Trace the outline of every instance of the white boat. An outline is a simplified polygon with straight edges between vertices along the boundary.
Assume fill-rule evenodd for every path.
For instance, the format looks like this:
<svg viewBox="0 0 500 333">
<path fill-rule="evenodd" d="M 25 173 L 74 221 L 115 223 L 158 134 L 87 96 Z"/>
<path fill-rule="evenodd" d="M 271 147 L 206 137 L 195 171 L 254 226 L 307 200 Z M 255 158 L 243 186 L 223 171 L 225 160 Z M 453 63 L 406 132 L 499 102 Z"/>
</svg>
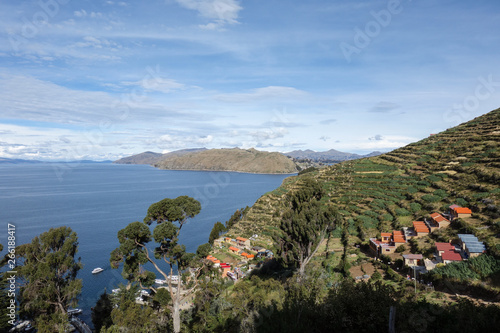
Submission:
<svg viewBox="0 0 500 333">
<path fill-rule="evenodd" d="M 112 289 L 112 293 L 115 294 L 116 294 L 121 290 L 118 288 L 116 289 Z"/>
<path fill-rule="evenodd" d="M 105 269 L 103 269 L 99 267 L 96 267 L 98 268 L 94 268 L 92 271 L 92 274 L 96 274 L 101 272 Z"/>
<path fill-rule="evenodd" d="M 155 279 L 155 283 L 157 284 L 161 284 L 159 285 L 164 284 L 166 283 L 166 280 L 159 279 Z"/>
<path fill-rule="evenodd" d="M 77 308 L 75 309 L 68 309 L 67 314 L 70 315 L 74 315 L 81 314 L 83 312 L 82 309 Z"/>
</svg>

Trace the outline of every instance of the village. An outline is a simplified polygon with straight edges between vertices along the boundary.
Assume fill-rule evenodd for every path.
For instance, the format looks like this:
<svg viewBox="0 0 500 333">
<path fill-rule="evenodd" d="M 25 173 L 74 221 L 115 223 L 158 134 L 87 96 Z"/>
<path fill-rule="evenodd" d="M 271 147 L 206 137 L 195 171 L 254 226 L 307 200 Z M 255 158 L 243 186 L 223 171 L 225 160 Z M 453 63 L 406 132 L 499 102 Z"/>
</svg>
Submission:
<svg viewBox="0 0 500 333">
<path fill-rule="evenodd" d="M 432 270 L 439 265 L 445 265 L 453 262 L 457 262 L 476 257 L 486 252 L 486 246 L 474 234 L 458 234 L 456 238 L 452 239 L 448 242 L 435 242 L 433 246 L 433 254 L 424 258 L 423 253 L 407 253 L 405 244 L 409 243 L 412 239 L 416 239 L 427 236 L 434 231 L 444 228 L 448 228 L 453 220 L 460 218 L 471 218 L 472 212 L 469 208 L 461 207 L 457 205 L 451 205 L 448 212 L 444 213 L 434 213 L 422 221 L 413 221 L 413 227 L 405 227 L 400 230 L 395 230 L 391 233 L 381 233 L 380 239 L 374 238 L 370 238 L 370 252 L 378 260 L 383 256 L 388 256 L 394 260 L 399 256 L 403 259 L 404 265 L 410 268 L 413 272 L 413 277 L 415 278 Z M 396 252 L 404 252 L 399 254 Z"/>
<path fill-rule="evenodd" d="M 236 281 L 246 276 L 254 269 L 259 267 L 262 261 L 250 264 L 248 263 L 255 259 L 262 259 L 266 260 L 274 258 L 274 254 L 272 251 L 260 246 L 252 246 L 251 241 L 257 239 L 259 235 L 254 235 L 249 239 L 241 237 L 232 238 L 228 237 L 222 237 L 215 240 L 213 247 L 215 253 L 207 256 L 206 259 L 214 264 L 213 266 L 220 269 L 221 277 L 224 278 L 228 277 L 234 281 Z"/>
</svg>

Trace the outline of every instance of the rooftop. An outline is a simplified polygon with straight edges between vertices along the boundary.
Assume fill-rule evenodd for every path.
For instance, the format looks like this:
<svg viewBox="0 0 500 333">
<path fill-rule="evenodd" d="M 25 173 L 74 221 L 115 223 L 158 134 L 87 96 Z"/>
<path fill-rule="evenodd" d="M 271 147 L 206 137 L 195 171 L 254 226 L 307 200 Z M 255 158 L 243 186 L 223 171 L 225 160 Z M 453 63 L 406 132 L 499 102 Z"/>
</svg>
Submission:
<svg viewBox="0 0 500 333">
<path fill-rule="evenodd" d="M 455 261 L 462 261 L 462 258 L 460 254 L 455 252 L 449 251 L 445 252 L 444 252 L 442 256 L 442 260 Z"/>
<path fill-rule="evenodd" d="M 402 258 L 408 259 L 419 260 L 423 259 L 423 255 L 421 254 L 407 254 L 402 256 L 404 257 Z"/>
<path fill-rule="evenodd" d="M 435 245 L 438 251 L 450 251 L 454 252 L 455 248 L 452 244 L 448 243 L 440 243 L 436 242 Z"/>
</svg>

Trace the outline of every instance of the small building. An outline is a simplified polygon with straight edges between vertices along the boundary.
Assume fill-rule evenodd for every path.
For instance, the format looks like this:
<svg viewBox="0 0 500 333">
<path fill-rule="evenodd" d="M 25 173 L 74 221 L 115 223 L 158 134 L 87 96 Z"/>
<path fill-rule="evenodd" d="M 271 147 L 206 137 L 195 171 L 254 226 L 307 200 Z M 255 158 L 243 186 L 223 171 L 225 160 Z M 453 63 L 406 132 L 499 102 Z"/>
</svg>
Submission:
<svg viewBox="0 0 500 333">
<path fill-rule="evenodd" d="M 247 248 L 250 249 L 251 245 L 249 240 L 245 238 L 239 237 L 237 237 L 236 240 L 236 245 L 243 248 Z"/>
<path fill-rule="evenodd" d="M 381 233 L 381 242 L 384 243 L 389 243 L 391 242 L 392 234 L 390 233 Z"/>
<path fill-rule="evenodd" d="M 436 248 L 436 254 L 439 258 L 440 257 L 444 254 L 442 253 L 451 252 L 455 252 L 455 248 L 452 244 L 448 243 L 440 243 L 436 242 L 435 244 Z"/>
<path fill-rule="evenodd" d="M 370 241 L 370 248 L 372 252 L 375 256 L 379 256 L 383 254 L 385 254 L 385 255 L 394 253 L 396 249 L 396 246 L 392 245 L 389 243 L 383 243 L 382 241 L 378 240 L 375 238 L 371 238 Z"/>
<path fill-rule="evenodd" d="M 413 225 L 414 229 L 417 234 L 417 237 L 420 237 L 428 235 L 430 231 L 425 222 L 421 221 L 413 221 Z"/>
<path fill-rule="evenodd" d="M 410 266 L 408 267 L 420 266 L 421 261 L 422 263 L 423 258 L 422 254 L 406 254 L 408 255 L 403 255 L 405 265 Z"/>
<path fill-rule="evenodd" d="M 229 251 L 230 251 L 237 254 L 240 252 L 240 249 L 237 248 L 233 246 L 231 246 L 229 247 Z"/>
<path fill-rule="evenodd" d="M 452 251 L 447 251 L 442 254 L 441 258 L 444 264 L 447 264 L 453 262 L 462 261 L 462 258 L 460 254 L 456 252 Z"/>
<path fill-rule="evenodd" d="M 231 270 L 231 266 L 229 264 L 225 263 L 221 263 L 220 266 L 220 268 L 222 272 L 222 276 L 223 278 L 227 276 L 227 273 Z"/>
<path fill-rule="evenodd" d="M 450 213 L 453 218 L 464 218 L 471 217 L 472 213 L 472 211 L 468 208 L 456 206 L 457 205 L 453 205 L 451 206 L 450 207 Z"/>
<path fill-rule="evenodd" d="M 434 213 L 430 215 L 433 222 L 438 225 L 438 228 L 444 228 L 449 226 L 450 225 L 450 221 L 438 213 Z"/>
<path fill-rule="evenodd" d="M 476 257 L 486 252 L 486 248 L 483 242 L 479 241 L 475 235 L 469 234 L 458 234 L 460 246 L 466 259 L 470 257 Z"/>
<path fill-rule="evenodd" d="M 214 246 L 215 248 L 219 248 L 222 247 L 222 243 L 224 242 L 224 238 L 217 238 L 219 239 L 215 239 L 214 242 Z"/>
<path fill-rule="evenodd" d="M 251 249 L 252 251 L 257 252 L 265 252 L 266 250 L 265 248 L 258 246 L 253 246 Z"/>
<path fill-rule="evenodd" d="M 397 246 L 401 244 L 405 244 L 406 243 L 406 239 L 404 234 L 403 231 L 399 231 L 395 230 L 393 232 L 393 242 L 395 246 Z"/>
</svg>

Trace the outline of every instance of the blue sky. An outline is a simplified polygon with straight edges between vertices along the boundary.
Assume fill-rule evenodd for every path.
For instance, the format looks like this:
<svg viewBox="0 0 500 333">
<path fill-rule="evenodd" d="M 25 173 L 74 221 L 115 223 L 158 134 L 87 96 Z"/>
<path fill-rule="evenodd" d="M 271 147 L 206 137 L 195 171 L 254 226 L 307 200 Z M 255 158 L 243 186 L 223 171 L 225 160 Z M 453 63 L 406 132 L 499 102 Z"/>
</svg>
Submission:
<svg viewBox="0 0 500 333">
<path fill-rule="evenodd" d="M 120 1 L 50 0 L 32 1 L 4 0 L 0 5 L 0 157 L 53 160 L 113 159 L 145 151 L 165 152 L 186 148 L 254 147 L 261 150 L 288 152 L 296 149 L 337 150 L 361 153 L 392 150 L 474 118 L 500 106 L 500 1 L 488 1 L 346 1 L 206 0 Z"/>
</svg>

